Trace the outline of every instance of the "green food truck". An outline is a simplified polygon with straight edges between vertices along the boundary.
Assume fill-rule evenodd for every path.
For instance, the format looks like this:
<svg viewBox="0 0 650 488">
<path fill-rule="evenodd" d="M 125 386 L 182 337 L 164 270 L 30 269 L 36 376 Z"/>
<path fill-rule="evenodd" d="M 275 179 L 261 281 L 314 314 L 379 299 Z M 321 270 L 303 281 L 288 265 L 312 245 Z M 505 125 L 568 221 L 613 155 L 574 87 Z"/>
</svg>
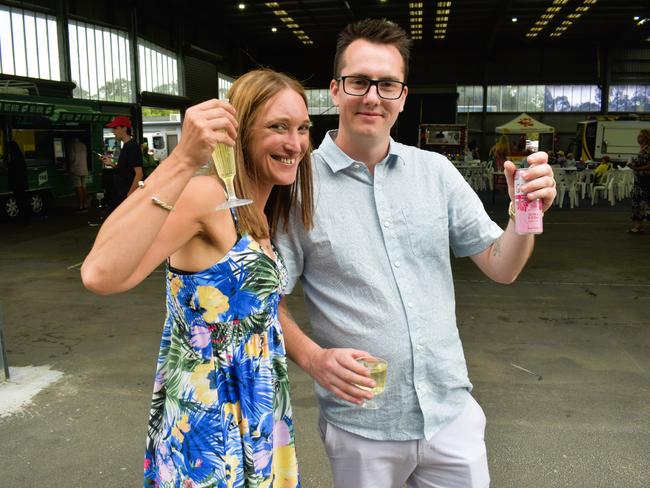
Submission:
<svg viewBox="0 0 650 488">
<path fill-rule="evenodd" d="M 30 211 L 34 214 L 42 214 L 53 199 L 74 195 L 72 179 L 68 171 L 67 151 L 74 138 L 78 137 L 87 147 L 88 175 L 85 180 L 88 194 L 102 192 L 102 165 L 97 153 L 104 154 L 103 127 L 115 114 L 103 112 L 98 103 L 86 100 L 8 94 L 0 93 L 0 121 L 2 128 L 0 135 L 0 216 L 16 218 L 21 210 L 10 184 L 9 175 L 8 145 L 10 141 L 15 141 L 24 157 L 27 171 L 27 193 Z"/>
</svg>

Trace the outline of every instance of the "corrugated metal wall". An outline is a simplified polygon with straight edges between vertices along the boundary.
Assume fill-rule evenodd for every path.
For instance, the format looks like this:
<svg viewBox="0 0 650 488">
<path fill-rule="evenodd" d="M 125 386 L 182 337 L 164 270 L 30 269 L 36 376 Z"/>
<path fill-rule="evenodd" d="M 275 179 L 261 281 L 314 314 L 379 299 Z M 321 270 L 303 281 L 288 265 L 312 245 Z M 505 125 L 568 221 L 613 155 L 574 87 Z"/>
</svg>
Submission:
<svg viewBox="0 0 650 488">
<path fill-rule="evenodd" d="M 216 65 L 210 62 L 190 56 L 185 56 L 184 60 L 186 95 L 193 104 L 199 103 L 208 99 L 218 97 L 218 78 Z"/>
</svg>

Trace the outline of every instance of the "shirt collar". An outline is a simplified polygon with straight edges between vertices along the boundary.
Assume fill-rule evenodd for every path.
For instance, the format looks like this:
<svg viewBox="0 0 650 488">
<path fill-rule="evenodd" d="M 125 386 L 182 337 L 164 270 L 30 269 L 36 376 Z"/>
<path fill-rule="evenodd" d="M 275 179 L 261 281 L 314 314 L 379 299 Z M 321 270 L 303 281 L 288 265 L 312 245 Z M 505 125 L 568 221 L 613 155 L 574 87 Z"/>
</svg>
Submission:
<svg viewBox="0 0 650 488">
<path fill-rule="evenodd" d="M 326 134 L 321 144 L 317 150 L 323 154 L 326 163 L 331 169 L 335 173 L 356 164 L 365 164 L 364 162 L 355 160 L 351 158 L 336 145 L 335 139 L 339 130 L 329 130 Z M 403 165 L 405 160 L 402 156 L 401 144 L 396 143 L 390 136 L 389 141 L 389 149 L 387 157 L 388 163 L 392 163 L 395 161 L 402 161 Z M 387 166 L 392 166 L 392 164 L 387 164 Z"/>
</svg>

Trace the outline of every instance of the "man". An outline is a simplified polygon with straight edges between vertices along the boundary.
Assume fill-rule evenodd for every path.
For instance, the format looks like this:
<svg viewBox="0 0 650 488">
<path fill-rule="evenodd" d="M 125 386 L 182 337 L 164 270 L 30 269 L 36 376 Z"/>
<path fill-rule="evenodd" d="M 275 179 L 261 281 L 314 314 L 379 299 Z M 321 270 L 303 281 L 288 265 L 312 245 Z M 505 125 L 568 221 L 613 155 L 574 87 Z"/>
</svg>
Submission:
<svg viewBox="0 0 650 488">
<path fill-rule="evenodd" d="M 390 130 L 403 108 L 408 91 L 406 81 L 410 42 L 402 28 L 386 20 L 366 20 L 347 26 L 339 37 L 330 91 L 340 111 L 338 131 L 329 132 L 314 156 L 314 228 L 308 233 L 301 225 L 298 213 L 289 225 L 289 233 L 278 236 L 276 243 L 286 262 L 290 277 L 288 292 L 301 277 L 316 343 L 302 333 L 288 312 L 284 298 L 279 309 L 289 356 L 315 379 L 321 414 L 320 427 L 337 488 L 440 487 L 488 487 L 489 480 L 484 439 L 485 416 L 469 392 L 471 388 L 456 324 L 449 246 L 457 256 L 469 256 L 488 277 L 503 284 L 513 282 L 532 252 L 535 237 L 516 235 L 513 222 L 509 221 L 505 232 L 489 219 L 480 201 L 451 163 L 441 155 L 396 143 L 390 137 Z M 544 153 L 531 155 L 528 183 L 522 188 L 532 197 L 541 198 L 546 211 L 555 196 L 554 181 Z M 375 399 L 381 408 L 375 410 L 360 408 L 364 400 L 373 396 L 358 386 L 373 387 L 367 371 L 354 360 L 368 354 L 388 360 L 386 391 Z M 509 162 L 504 166 L 512 200 L 514 164 Z"/>
<path fill-rule="evenodd" d="M 109 157 L 105 156 L 101 159 L 105 165 L 116 169 L 113 178 L 114 188 L 113 195 L 108 198 L 108 203 L 109 211 L 113 210 L 133 192 L 138 186 L 138 182 L 143 179 L 143 160 L 141 150 L 139 144 L 132 137 L 132 126 L 131 121 L 128 117 L 122 116 L 117 116 L 105 126 L 111 128 L 115 138 L 123 143 L 119 156 L 117 164 Z"/>
<path fill-rule="evenodd" d="M 69 149 L 69 170 L 78 200 L 78 211 L 82 212 L 87 211 L 87 204 L 86 179 L 88 173 L 87 146 L 76 136 L 71 143 Z"/>
</svg>

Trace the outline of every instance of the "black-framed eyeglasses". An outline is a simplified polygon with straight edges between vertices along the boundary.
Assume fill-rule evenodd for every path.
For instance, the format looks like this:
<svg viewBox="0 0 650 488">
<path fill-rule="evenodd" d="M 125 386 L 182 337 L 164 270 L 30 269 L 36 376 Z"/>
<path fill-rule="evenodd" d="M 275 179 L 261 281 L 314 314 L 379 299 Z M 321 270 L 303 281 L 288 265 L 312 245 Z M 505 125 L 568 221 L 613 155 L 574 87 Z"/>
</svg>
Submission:
<svg viewBox="0 0 650 488">
<path fill-rule="evenodd" d="M 405 83 L 394 80 L 373 80 L 365 77 L 357 76 L 341 76 L 335 80 L 342 82 L 344 92 L 349 95 L 356 96 L 363 96 L 367 94 L 371 86 L 376 85 L 378 96 L 384 99 L 393 100 L 400 98 L 405 87 Z"/>
</svg>

